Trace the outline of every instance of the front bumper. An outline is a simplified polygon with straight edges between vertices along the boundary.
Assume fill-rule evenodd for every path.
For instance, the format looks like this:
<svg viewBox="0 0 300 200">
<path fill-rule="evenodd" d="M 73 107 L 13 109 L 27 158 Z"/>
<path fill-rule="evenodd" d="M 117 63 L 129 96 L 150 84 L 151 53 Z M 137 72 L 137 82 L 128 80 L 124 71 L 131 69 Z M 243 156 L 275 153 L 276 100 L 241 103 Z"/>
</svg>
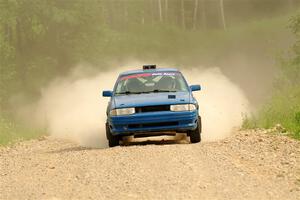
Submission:
<svg viewBox="0 0 300 200">
<path fill-rule="evenodd" d="M 122 116 L 111 116 L 108 120 L 111 130 L 112 135 L 133 135 L 140 132 L 160 132 L 169 131 L 184 132 L 190 130 L 195 130 L 197 127 L 198 116 L 198 112 L 196 109 L 195 111 L 175 112 L 169 111 L 155 112 L 137 113 L 132 115 Z"/>
</svg>

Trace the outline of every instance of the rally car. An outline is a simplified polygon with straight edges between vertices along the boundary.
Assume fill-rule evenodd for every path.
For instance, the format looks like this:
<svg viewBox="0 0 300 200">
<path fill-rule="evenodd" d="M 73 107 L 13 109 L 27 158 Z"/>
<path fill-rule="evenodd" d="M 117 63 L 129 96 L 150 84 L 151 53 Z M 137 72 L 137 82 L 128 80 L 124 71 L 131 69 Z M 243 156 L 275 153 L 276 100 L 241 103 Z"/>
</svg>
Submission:
<svg viewBox="0 0 300 200">
<path fill-rule="evenodd" d="M 111 97 L 107 107 L 106 135 L 110 147 L 118 146 L 124 136 L 145 137 L 151 136 L 174 135 L 177 133 L 187 134 L 190 138 L 191 143 L 197 143 L 201 141 L 201 132 L 202 126 L 198 103 L 191 92 L 201 90 L 200 85 L 194 85 L 188 86 L 186 81 L 181 72 L 176 69 L 166 68 L 156 68 L 156 65 L 144 65 L 142 69 L 124 72 L 120 74 L 112 91 L 103 91 L 103 97 Z"/>
</svg>

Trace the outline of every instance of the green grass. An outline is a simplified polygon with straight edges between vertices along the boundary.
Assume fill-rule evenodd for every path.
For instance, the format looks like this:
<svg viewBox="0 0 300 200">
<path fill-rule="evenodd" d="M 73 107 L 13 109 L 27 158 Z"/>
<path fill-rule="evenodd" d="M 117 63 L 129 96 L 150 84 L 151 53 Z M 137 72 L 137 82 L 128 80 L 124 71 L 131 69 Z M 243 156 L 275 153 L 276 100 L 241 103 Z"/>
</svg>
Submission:
<svg viewBox="0 0 300 200">
<path fill-rule="evenodd" d="M 247 129 L 258 128 L 269 128 L 273 127 L 277 124 L 281 124 L 288 132 L 290 136 L 296 139 L 300 140 L 300 86 L 295 86 L 290 89 L 286 88 L 280 91 L 276 91 L 272 98 L 255 114 L 251 116 L 248 116 L 244 118 L 243 128 Z"/>
<path fill-rule="evenodd" d="M 23 126 L 13 121 L 14 120 L 9 120 L 8 118 L 0 116 L 0 146 L 4 146 L 7 145 L 12 144 L 19 141 L 32 139 L 37 138 L 42 135 L 43 131 L 31 128 L 29 128 L 25 126 Z"/>
<path fill-rule="evenodd" d="M 265 104 L 255 113 L 244 117 L 243 126 L 244 129 L 262 128 L 271 128 L 280 123 L 287 131 L 288 135 L 296 139 L 300 140 L 300 90 L 299 73 L 300 75 L 299 64 L 291 63 L 292 58 L 283 58 L 285 53 L 289 51 L 292 45 L 288 46 L 283 49 L 278 46 L 266 45 L 266 47 L 270 49 L 270 56 L 275 57 L 277 55 L 283 55 L 278 59 L 281 72 L 277 79 L 274 83 L 274 87 L 272 93 L 273 94 Z M 278 32 L 279 28 L 284 29 L 290 32 L 290 42 L 294 43 L 296 38 L 291 36 L 291 30 L 288 28 L 291 23 L 291 16 L 284 17 L 278 18 L 271 20 L 264 20 L 259 22 L 255 22 L 248 28 L 253 33 L 259 29 L 262 34 L 262 36 L 267 43 L 271 43 L 273 42 L 279 44 L 284 32 Z M 269 39 L 265 36 L 270 35 Z M 261 34 L 257 32 L 256 34 Z"/>
</svg>

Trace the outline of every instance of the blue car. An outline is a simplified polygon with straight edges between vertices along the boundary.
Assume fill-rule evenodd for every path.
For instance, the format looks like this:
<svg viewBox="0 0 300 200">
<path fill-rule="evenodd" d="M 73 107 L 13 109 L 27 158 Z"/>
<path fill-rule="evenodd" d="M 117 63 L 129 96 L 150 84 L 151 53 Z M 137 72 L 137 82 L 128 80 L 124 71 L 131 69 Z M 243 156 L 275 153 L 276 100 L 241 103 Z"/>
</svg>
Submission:
<svg viewBox="0 0 300 200">
<path fill-rule="evenodd" d="M 181 72 L 176 69 L 166 68 L 158 68 L 157 70 L 155 65 L 144 65 L 142 70 L 127 71 L 120 74 L 117 80 L 113 91 L 103 91 L 103 97 L 111 97 L 107 109 L 106 135 L 110 147 L 118 146 L 121 139 L 125 136 L 143 137 L 167 135 L 175 135 L 178 133 L 187 134 L 190 138 L 191 143 L 197 143 L 201 141 L 201 118 L 199 114 L 199 107 L 197 101 L 193 96 L 192 92 L 201 90 L 200 85 L 196 85 L 188 86 L 186 81 Z"/>
</svg>

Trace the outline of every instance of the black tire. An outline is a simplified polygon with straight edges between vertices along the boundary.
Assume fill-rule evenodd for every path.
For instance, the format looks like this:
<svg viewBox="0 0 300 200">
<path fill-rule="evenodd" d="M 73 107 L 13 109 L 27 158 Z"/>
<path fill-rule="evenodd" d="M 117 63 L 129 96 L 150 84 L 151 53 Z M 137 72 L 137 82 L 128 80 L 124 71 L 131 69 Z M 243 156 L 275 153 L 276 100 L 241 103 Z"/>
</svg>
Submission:
<svg viewBox="0 0 300 200">
<path fill-rule="evenodd" d="M 117 136 L 112 135 L 111 130 L 110 132 L 110 128 L 107 122 L 106 124 L 106 134 L 108 141 L 109 147 L 112 147 L 119 146 L 119 137 Z"/>
<path fill-rule="evenodd" d="M 198 120 L 197 124 L 198 124 L 196 129 L 192 131 L 189 131 L 188 136 L 189 134 L 190 138 L 191 143 L 197 143 L 201 142 L 201 138 L 202 126 L 201 119 L 199 116 Z"/>
</svg>

